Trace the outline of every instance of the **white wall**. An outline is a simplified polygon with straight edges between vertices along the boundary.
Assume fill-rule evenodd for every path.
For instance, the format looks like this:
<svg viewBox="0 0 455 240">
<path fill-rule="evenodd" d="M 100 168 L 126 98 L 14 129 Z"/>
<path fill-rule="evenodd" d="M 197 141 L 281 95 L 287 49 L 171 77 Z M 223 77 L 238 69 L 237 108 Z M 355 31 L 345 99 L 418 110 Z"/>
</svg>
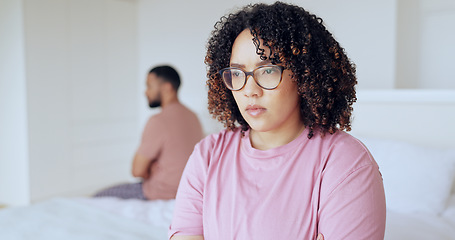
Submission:
<svg viewBox="0 0 455 240">
<path fill-rule="evenodd" d="M 451 0 L 420 0 L 421 4 L 421 41 L 419 46 L 422 51 L 420 61 L 420 69 L 419 87 L 427 89 L 455 89 L 455 73 L 454 69 L 455 43 L 455 1 Z"/>
<path fill-rule="evenodd" d="M 168 63 L 174 65 L 179 71 L 182 76 L 182 87 L 180 93 L 181 100 L 191 108 L 199 113 L 206 129 L 217 127 L 219 125 L 212 121 L 206 110 L 206 90 L 205 86 L 206 76 L 204 60 L 206 49 L 206 43 L 215 23 L 225 14 L 250 2 L 246 0 L 229 1 L 217 0 L 210 1 L 202 0 L 189 1 L 139 0 L 139 46 L 140 50 L 139 61 L 139 88 L 143 91 L 146 73 L 150 67 L 157 64 Z M 359 88 L 394 88 L 395 60 L 395 19 L 396 9 L 395 0 L 373 1 L 349 0 L 345 1 L 323 0 L 318 1 L 302 0 L 292 2 L 302 6 L 323 18 L 328 27 L 346 50 L 351 59 L 357 64 L 358 72 Z M 140 127 L 144 126 L 146 118 L 152 113 L 147 108 L 144 97 L 140 95 L 138 99 L 138 103 L 140 114 Z M 264 1 L 270 3 L 275 1 Z"/>
<path fill-rule="evenodd" d="M 139 134 L 136 130 L 137 119 L 136 96 L 138 95 L 136 86 L 137 58 L 137 17 L 136 1 L 112 0 L 24 0 L 24 6 L 27 86 L 30 151 L 30 168 L 31 200 L 36 201 L 54 196 L 86 195 L 114 183 L 130 179 L 130 166 Z"/>
<path fill-rule="evenodd" d="M 455 25 L 455 1 L 445 0 L 397 0 L 398 4 L 397 39 L 397 69 L 396 80 L 398 88 L 446 89 L 455 89 L 455 73 L 453 70 L 453 57 L 455 54 L 455 32 L 452 27 Z"/>
<path fill-rule="evenodd" d="M 0 204 L 15 205 L 29 204 L 28 146 L 27 127 L 26 88 L 24 50 L 24 39 L 22 13 L 22 2 L 13 0 L 4 0 L 0 2 L 0 114 Z"/>
<path fill-rule="evenodd" d="M 199 114 L 205 130 L 218 126 L 216 122 L 212 121 L 206 109 L 207 97 L 205 84 L 206 76 L 204 60 L 205 54 L 205 45 L 214 24 L 234 3 L 227 1 L 204 1 L 200 0 L 192 1 L 161 1 L 139 0 L 139 72 L 139 86 L 140 90 L 145 90 L 145 76 L 150 67 L 160 64 L 171 64 L 178 70 L 181 76 L 182 83 L 179 93 L 180 101 Z M 142 93 L 138 100 L 140 108 L 140 124 L 141 130 L 151 113 L 146 104 L 144 96 Z"/>
<path fill-rule="evenodd" d="M 397 13 L 396 0 L 373 1 L 351 0 L 338 1 L 334 0 L 319 0 L 317 1 L 307 0 L 296 1 L 300 5 L 307 8 L 323 19 L 325 23 L 336 38 L 345 49 L 347 54 L 357 66 L 358 89 L 389 89 L 394 88 L 395 73 L 396 29 L 396 15 Z"/>
<path fill-rule="evenodd" d="M 398 0 L 397 3 L 398 8 L 397 25 L 397 49 L 396 60 L 397 64 L 396 71 L 396 88 L 417 88 L 419 84 L 420 74 L 419 70 L 420 66 L 421 51 L 415 51 L 421 46 L 420 32 L 421 20 L 419 15 L 420 7 L 420 2 L 415 0 Z"/>
</svg>

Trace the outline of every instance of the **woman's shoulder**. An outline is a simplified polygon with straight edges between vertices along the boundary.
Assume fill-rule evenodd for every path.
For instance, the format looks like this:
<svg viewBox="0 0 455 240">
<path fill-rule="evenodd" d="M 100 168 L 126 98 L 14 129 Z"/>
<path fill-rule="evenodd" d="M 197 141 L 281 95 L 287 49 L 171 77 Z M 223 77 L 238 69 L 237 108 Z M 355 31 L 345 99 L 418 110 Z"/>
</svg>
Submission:
<svg viewBox="0 0 455 240">
<path fill-rule="evenodd" d="M 362 191 L 360 186 L 364 186 L 367 184 L 372 184 L 378 187 L 382 182 L 381 175 L 377 164 L 367 148 L 361 141 L 348 133 L 339 130 L 336 134 L 328 135 L 325 141 L 328 141 L 327 147 L 323 158 L 323 162 L 321 191 L 321 195 L 326 197 L 331 196 L 339 189 L 352 189 L 349 191 Z"/>
<path fill-rule="evenodd" d="M 218 161 L 223 153 L 231 152 L 233 146 L 238 146 L 241 138 L 242 137 L 240 129 L 237 128 L 233 130 L 229 130 L 225 129 L 220 131 L 220 132 L 209 134 L 198 143 L 196 145 L 190 158 L 191 161 L 201 161 L 203 165 L 207 167 L 213 164 Z"/>
<path fill-rule="evenodd" d="M 368 150 L 362 142 L 350 134 L 344 131 L 339 130 L 332 134 L 326 133 L 326 134 L 322 136 L 318 134 L 313 135 L 317 140 L 315 141 L 318 141 L 327 148 L 334 150 L 338 149 L 344 151 L 342 152 L 353 151 L 364 152 L 368 152 Z"/>
<path fill-rule="evenodd" d="M 365 145 L 359 140 L 353 136 L 346 132 L 342 131 L 338 131 L 333 134 L 326 134 L 325 136 L 319 137 L 324 149 L 325 149 L 324 157 L 329 165 L 334 165 L 338 170 L 342 171 L 343 169 L 347 170 L 350 169 L 350 170 L 364 166 L 371 165 L 373 166 L 377 164 Z"/>
<path fill-rule="evenodd" d="M 198 148 L 203 151 L 206 150 L 212 151 L 216 149 L 217 148 L 223 148 L 227 145 L 229 145 L 236 142 L 239 142 L 242 137 L 241 130 L 240 128 L 236 128 L 232 130 L 224 129 L 216 133 L 212 133 L 208 135 L 199 142 L 196 146 Z"/>
<path fill-rule="evenodd" d="M 236 128 L 232 130 L 226 129 L 224 129 L 218 132 L 207 135 L 201 142 L 209 142 L 213 144 L 216 143 L 223 142 L 227 140 L 229 141 L 234 140 L 239 140 L 241 137 L 241 130 L 240 128 Z"/>
</svg>

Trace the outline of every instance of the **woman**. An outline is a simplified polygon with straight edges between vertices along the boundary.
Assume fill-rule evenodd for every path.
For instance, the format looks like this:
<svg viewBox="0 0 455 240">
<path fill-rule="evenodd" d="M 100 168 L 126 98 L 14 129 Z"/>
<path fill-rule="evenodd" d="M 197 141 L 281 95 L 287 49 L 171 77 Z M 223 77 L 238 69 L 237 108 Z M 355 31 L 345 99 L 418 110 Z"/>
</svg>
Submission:
<svg viewBox="0 0 455 240">
<path fill-rule="evenodd" d="M 216 25 L 208 44 L 206 62 L 208 66 L 209 110 L 214 117 L 225 124 L 226 130 L 203 139 L 195 148 L 187 164 L 179 186 L 174 215 L 169 234 L 172 239 L 314 239 L 321 233 L 325 239 L 383 239 L 385 226 L 385 200 L 382 179 L 376 162 L 362 143 L 342 130 L 350 130 L 350 118 L 355 95 L 355 69 L 341 47 L 323 25 L 321 19 L 294 5 L 278 2 L 271 5 L 259 4 L 247 6 L 238 12 L 222 18 Z"/>
</svg>

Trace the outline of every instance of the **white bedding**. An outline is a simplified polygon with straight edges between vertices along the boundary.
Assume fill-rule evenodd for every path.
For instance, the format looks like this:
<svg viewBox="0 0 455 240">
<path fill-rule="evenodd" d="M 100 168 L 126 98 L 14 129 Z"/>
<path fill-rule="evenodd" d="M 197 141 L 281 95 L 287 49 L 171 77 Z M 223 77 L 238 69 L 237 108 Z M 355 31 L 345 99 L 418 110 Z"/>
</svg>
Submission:
<svg viewBox="0 0 455 240">
<path fill-rule="evenodd" d="M 27 207 L 5 209 L 0 211 L 0 240 L 23 240 L 27 239 L 42 240 L 89 240 L 120 239 L 137 240 L 141 239 L 160 240 L 167 240 L 167 230 L 171 220 L 174 201 L 153 201 L 147 202 L 136 200 L 123 200 L 112 198 L 60 198 L 46 201 Z M 439 215 L 423 213 L 410 214 L 394 212 L 389 210 L 387 215 L 386 240 L 404 239 L 421 240 L 435 239 L 442 240 L 455 240 L 455 195 L 452 195 L 448 207 Z"/>
<path fill-rule="evenodd" d="M 402 213 L 388 210 L 387 214 L 387 218 L 385 239 L 388 240 L 402 239 L 423 240 L 430 240 L 434 239 L 441 240 L 455 240 L 455 194 L 451 198 L 451 202 L 441 215 L 437 215 L 426 213 Z"/>
<path fill-rule="evenodd" d="M 172 215 L 173 201 L 155 201 L 145 202 L 137 200 L 122 200 L 111 198 L 101 199 L 85 198 L 61 198 L 49 200 L 26 207 L 17 207 L 0 210 L 0 240 L 7 240 L 79 240 L 111 240 L 115 239 L 130 240 L 162 240 L 167 239 L 167 230 Z"/>
</svg>

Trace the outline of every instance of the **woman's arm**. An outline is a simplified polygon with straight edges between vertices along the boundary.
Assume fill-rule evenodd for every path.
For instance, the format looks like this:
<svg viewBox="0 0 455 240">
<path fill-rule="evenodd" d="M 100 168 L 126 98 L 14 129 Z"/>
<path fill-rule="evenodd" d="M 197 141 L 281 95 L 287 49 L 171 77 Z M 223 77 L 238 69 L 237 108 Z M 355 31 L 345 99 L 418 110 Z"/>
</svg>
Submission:
<svg viewBox="0 0 455 240">
<path fill-rule="evenodd" d="M 188 239 L 202 240 L 204 232 L 203 227 L 203 201 L 205 181 L 210 158 L 210 153 L 214 148 L 211 138 L 205 138 L 199 143 L 197 143 L 186 165 L 181 178 L 178 189 L 175 202 L 173 219 L 168 233 L 172 240 Z M 177 233 L 180 235 L 175 235 Z"/>
<path fill-rule="evenodd" d="M 369 166 L 364 166 L 351 173 L 347 178 L 333 190 L 331 194 L 321 199 L 320 215 L 318 229 L 328 239 L 362 239 L 375 240 L 384 239 L 386 212 L 385 199 L 382 180 L 376 166 L 371 165 Z"/>
<path fill-rule="evenodd" d="M 323 234 L 325 238 L 329 240 L 338 239 L 357 239 L 380 240 L 384 239 L 386 216 L 386 205 L 382 177 L 376 163 L 366 147 L 357 140 L 345 137 L 332 146 L 323 172 L 320 193 L 320 199 L 318 225 L 318 231 Z"/>
</svg>

